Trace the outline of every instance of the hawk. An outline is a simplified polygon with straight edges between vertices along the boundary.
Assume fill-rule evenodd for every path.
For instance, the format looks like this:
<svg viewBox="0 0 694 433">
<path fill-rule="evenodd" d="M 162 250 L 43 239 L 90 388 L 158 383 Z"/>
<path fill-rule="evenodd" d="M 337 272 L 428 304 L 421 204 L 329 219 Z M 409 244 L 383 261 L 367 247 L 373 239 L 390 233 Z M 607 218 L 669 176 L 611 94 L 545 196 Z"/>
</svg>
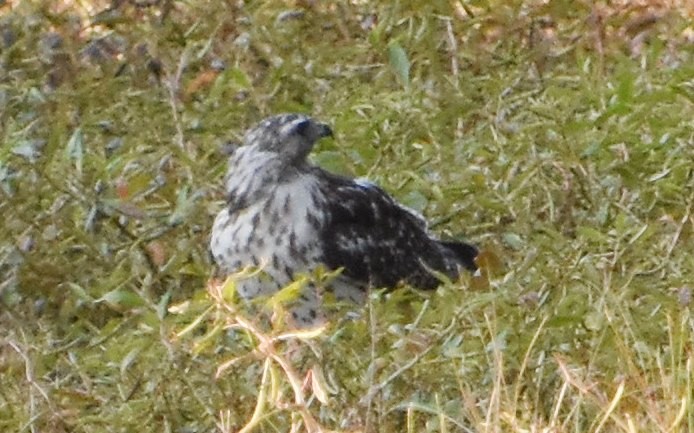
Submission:
<svg viewBox="0 0 694 433">
<path fill-rule="evenodd" d="M 237 281 L 237 291 L 246 299 L 272 294 L 296 280 L 297 276 L 309 274 L 319 268 L 342 271 L 328 284 L 336 297 L 359 303 L 364 301 L 368 288 L 392 288 L 402 283 L 424 290 L 435 289 L 440 283 L 442 274 L 451 279 L 458 278 L 462 269 L 475 270 L 476 247 L 463 242 L 439 240 L 428 232 L 426 221 L 418 214 L 397 202 L 381 188 L 365 180 L 348 178 L 328 172 L 306 160 L 317 140 L 333 135 L 330 126 L 302 114 L 283 114 L 266 118 L 246 133 L 242 144 L 230 155 L 225 180 L 227 205 L 220 211 L 214 222 L 210 244 L 212 256 L 224 274 L 236 273 L 249 265 L 262 270 Z M 316 287 L 309 283 L 292 311 L 293 319 L 301 326 L 311 325 L 321 316 L 319 297 Z"/>
</svg>

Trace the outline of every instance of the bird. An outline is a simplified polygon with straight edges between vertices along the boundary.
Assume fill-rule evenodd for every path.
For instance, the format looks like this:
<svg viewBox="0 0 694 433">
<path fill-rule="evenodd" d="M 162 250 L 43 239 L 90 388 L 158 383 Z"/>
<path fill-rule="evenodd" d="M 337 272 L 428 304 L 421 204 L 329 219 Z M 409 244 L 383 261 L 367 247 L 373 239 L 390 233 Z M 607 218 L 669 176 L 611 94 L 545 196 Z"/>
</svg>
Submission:
<svg viewBox="0 0 694 433">
<path fill-rule="evenodd" d="M 311 163 L 308 157 L 317 142 L 325 137 L 333 137 L 333 131 L 328 125 L 304 114 L 289 113 L 270 116 L 245 132 L 243 143 L 230 153 L 225 179 L 226 203 L 214 220 L 210 240 L 210 252 L 221 273 L 228 276 L 250 267 L 259 270 L 237 280 L 237 291 L 245 300 L 274 294 L 301 276 L 323 269 L 337 272 L 328 287 L 337 299 L 362 304 L 371 288 L 393 289 L 403 284 L 424 290 L 433 290 L 442 283 L 442 277 L 457 279 L 464 270 L 475 271 L 478 248 L 466 242 L 440 239 L 429 232 L 425 218 L 399 203 L 383 189 L 368 180 L 335 174 Z M 320 295 L 315 283 L 309 281 L 289 311 L 297 327 L 309 327 L 323 320 Z"/>
</svg>

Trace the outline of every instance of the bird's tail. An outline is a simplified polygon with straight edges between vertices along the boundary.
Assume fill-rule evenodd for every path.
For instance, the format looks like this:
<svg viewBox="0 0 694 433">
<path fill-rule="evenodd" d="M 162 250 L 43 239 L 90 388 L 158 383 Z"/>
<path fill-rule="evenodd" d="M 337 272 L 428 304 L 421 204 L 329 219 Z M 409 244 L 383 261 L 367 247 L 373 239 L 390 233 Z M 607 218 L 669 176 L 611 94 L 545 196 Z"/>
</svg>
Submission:
<svg viewBox="0 0 694 433">
<path fill-rule="evenodd" d="M 475 259 L 480 251 L 474 246 L 463 242 L 451 241 L 439 241 L 440 246 L 448 253 L 447 256 L 453 260 L 456 264 L 465 268 L 471 271 L 477 270 Z"/>
</svg>

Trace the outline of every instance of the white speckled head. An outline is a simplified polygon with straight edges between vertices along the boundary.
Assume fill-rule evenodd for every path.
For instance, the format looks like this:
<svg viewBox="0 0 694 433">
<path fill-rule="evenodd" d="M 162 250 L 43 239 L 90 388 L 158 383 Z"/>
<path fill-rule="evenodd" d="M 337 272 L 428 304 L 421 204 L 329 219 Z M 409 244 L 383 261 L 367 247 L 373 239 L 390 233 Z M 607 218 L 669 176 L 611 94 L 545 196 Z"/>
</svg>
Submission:
<svg viewBox="0 0 694 433">
<path fill-rule="evenodd" d="M 283 159 L 292 163 L 299 163 L 303 162 L 312 149 L 316 141 L 327 136 L 332 136 L 332 131 L 328 125 L 321 123 L 310 117 L 300 114 L 282 114 L 267 118 L 247 132 L 244 138 L 244 145 L 255 147 L 258 151 L 275 152 Z"/>
</svg>

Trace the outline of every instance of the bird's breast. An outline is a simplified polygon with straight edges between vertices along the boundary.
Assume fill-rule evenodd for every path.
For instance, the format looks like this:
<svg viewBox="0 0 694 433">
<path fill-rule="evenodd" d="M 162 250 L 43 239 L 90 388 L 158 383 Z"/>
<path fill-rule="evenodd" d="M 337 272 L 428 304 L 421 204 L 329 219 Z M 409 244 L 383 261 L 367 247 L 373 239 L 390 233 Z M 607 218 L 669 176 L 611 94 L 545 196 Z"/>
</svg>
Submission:
<svg viewBox="0 0 694 433">
<path fill-rule="evenodd" d="M 246 290 L 246 297 L 252 297 L 256 293 L 270 293 L 292 281 L 297 273 L 311 271 L 320 258 L 319 232 L 326 220 L 320 210 L 320 200 L 314 179 L 307 177 L 299 177 L 291 182 L 280 184 L 264 197 L 235 212 L 231 212 L 229 207 L 222 210 L 217 216 L 213 226 L 211 241 L 211 251 L 215 260 L 224 272 L 231 273 L 238 271 L 248 266 L 261 268 L 271 281 L 263 284 L 255 284 Z"/>
</svg>

